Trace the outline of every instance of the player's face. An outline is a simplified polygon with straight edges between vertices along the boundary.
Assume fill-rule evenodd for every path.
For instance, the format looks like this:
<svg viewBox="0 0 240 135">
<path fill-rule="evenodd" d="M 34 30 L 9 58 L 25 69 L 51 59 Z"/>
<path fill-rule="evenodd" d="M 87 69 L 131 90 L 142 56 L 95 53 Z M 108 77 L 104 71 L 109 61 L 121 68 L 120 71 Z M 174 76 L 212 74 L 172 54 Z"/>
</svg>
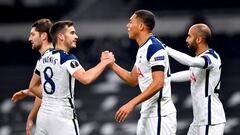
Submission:
<svg viewBox="0 0 240 135">
<path fill-rule="evenodd" d="M 78 40 L 78 36 L 76 34 L 75 28 L 72 26 L 69 27 L 68 26 L 64 35 L 65 39 L 64 43 L 69 49 L 76 48 L 77 40 Z"/>
<path fill-rule="evenodd" d="M 189 48 L 191 52 L 195 53 L 197 49 L 197 44 L 196 39 L 197 39 L 195 30 L 192 28 L 190 28 L 188 32 L 188 35 L 186 39 L 186 44 L 187 42 L 188 48 Z"/>
<path fill-rule="evenodd" d="M 140 20 L 139 19 L 136 15 L 137 14 L 133 14 L 130 19 L 128 24 L 127 25 L 128 34 L 129 38 L 135 40 L 138 35 L 139 31 Z"/>
<path fill-rule="evenodd" d="M 30 32 L 29 39 L 27 39 L 31 42 L 32 46 L 33 51 L 34 50 L 38 50 L 42 47 L 42 43 L 41 34 L 37 31 L 36 31 L 35 27 L 33 27 Z"/>
</svg>

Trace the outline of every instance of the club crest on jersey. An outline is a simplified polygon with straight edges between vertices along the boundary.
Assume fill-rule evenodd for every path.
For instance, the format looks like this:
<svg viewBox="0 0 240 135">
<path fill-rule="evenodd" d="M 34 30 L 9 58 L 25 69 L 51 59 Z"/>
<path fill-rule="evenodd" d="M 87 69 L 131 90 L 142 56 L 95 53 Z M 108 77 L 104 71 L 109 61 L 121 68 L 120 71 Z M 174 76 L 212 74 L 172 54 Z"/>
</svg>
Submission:
<svg viewBox="0 0 240 135">
<path fill-rule="evenodd" d="M 197 82 L 196 81 L 196 77 L 194 73 L 191 73 L 190 79 L 191 77 L 191 83 Z"/>
<path fill-rule="evenodd" d="M 70 66 L 73 68 L 75 68 L 79 66 L 78 62 L 76 61 L 71 61 Z"/>
<path fill-rule="evenodd" d="M 138 77 L 144 77 L 144 76 L 140 68 L 138 67 L 137 69 Z"/>
<path fill-rule="evenodd" d="M 154 57 L 154 61 L 164 60 L 164 56 L 156 56 L 158 57 Z"/>
</svg>

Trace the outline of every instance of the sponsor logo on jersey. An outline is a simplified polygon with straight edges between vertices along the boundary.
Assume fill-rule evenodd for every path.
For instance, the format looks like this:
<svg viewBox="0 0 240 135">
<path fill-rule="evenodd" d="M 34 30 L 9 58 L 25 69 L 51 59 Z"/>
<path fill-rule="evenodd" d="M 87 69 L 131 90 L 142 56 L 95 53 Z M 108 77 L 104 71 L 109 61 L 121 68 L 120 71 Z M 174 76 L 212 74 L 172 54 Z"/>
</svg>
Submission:
<svg viewBox="0 0 240 135">
<path fill-rule="evenodd" d="M 141 69 L 138 67 L 137 69 L 138 77 L 144 77 L 144 75 L 142 73 Z"/>
<path fill-rule="evenodd" d="M 154 57 L 154 61 L 164 60 L 164 56 L 156 56 L 158 57 Z"/>
<path fill-rule="evenodd" d="M 72 61 L 70 64 L 71 67 L 74 68 L 78 67 L 79 65 L 77 61 Z"/>
<path fill-rule="evenodd" d="M 190 77 L 191 79 L 191 83 L 197 82 L 196 81 L 196 77 L 194 73 L 192 72 Z"/>
</svg>

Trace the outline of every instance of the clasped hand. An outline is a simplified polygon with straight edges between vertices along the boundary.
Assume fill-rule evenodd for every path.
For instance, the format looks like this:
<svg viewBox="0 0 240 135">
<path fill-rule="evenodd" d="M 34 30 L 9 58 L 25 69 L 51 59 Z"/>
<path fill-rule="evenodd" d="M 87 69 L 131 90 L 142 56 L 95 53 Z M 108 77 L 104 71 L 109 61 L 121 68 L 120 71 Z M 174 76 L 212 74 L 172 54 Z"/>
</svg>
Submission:
<svg viewBox="0 0 240 135">
<path fill-rule="evenodd" d="M 108 51 L 103 51 L 105 52 L 102 52 L 100 60 L 102 61 L 100 62 L 106 62 L 107 65 L 113 64 L 115 62 L 115 58 L 113 53 Z"/>
</svg>

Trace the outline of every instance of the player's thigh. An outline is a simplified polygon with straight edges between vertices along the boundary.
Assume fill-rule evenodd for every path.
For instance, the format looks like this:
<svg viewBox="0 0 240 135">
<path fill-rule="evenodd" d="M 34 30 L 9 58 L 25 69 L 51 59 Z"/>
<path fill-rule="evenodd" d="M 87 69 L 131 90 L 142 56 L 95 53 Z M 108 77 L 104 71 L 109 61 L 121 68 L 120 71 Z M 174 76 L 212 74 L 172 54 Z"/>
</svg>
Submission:
<svg viewBox="0 0 240 135">
<path fill-rule="evenodd" d="M 48 131 L 49 135 L 80 135 L 78 122 L 77 119 L 73 120 L 69 119 L 65 119 L 57 117 L 54 117 L 52 122 L 51 120 L 51 127 L 50 125 Z"/>
<path fill-rule="evenodd" d="M 175 135 L 176 133 L 177 124 L 176 117 L 176 113 L 172 113 L 174 114 L 167 115 L 169 116 L 159 117 L 141 118 L 141 120 L 138 124 L 138 130 L 137 135 Z"/>
<path fill-rule="evenodd" d="M 141 117 L 138 121 L 137 126 L 137 132 L 136 130 L 137 135 L 145 135 L 145 129 L 144 131 L 145 126 L 146 122 L 145 124 L 146 119 L 142 118 Z"/>
<path fill-rule="evenodd" d="M 47 129 L 49 122 L 48 124 L 48 119 L 47 115 L 46 115 L 40 111 L 39 111 L 37 115 L 36 124 L 36 129 L 34 135 L 47 135 Z"/>
<path fill-rule="evenodd" d="M 187 135 L 199 135 L 198 131 L 199 129 L 199 127 L 195 125 L 191 124 L 188 130 L 188 131 Z"/>
<path fill-rule="evenodd" d="M 160 131 L 160 135 L 176 135 L 177 125 L 176 113 L 172 113 L 172 114 L 162 117 L 161 118 Z"/>
<path fill-rule="evenodd" d="M 191 124 L 188 131 L 187 135 L 223 135 L 224 131 L 225 124 L 209 125 L 205 125 L 201 126 L 193 125 Z"/>
<path fill-rule="evenodd" d="M 200 135 L 223 135 L 224 131 L 225 124 L 223 122 L 222 124 L 210 125 L 204 126 L 200 126 Z"/>
</svg>

